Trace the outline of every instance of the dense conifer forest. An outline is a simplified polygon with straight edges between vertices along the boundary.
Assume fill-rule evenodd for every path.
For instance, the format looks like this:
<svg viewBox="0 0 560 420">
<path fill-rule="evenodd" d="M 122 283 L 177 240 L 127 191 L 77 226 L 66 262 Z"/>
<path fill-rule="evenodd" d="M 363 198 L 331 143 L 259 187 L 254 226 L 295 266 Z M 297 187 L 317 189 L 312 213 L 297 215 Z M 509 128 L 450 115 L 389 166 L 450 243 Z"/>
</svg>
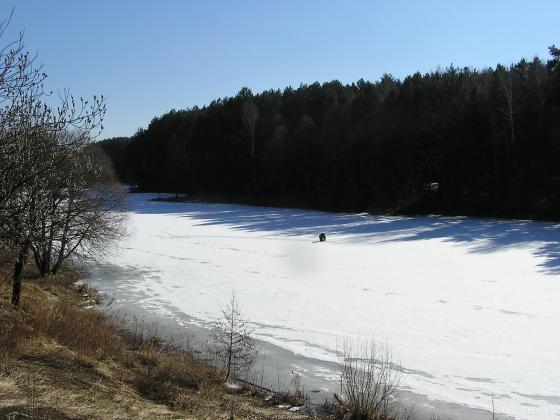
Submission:
<svg viewBox="0 0 560 420">
<path fill-rule="evenodd" d="M 256 94 L 243 87 L 236 96 L 216 100 L 204 107 L 170 112 L 152 120 L 147 129 L 141 129 L 130 138 L 112 138 L 99 143 L 112 159 L 119 177 L 139 190 L 204 195 L 241 199 L 249 197 L 255 203 L 307 207 L 339 211 L 370 211 L 376 213 L 434 213 L 559 219 L 560 215 L 560 50 L 551 46 L 549 60 L 522 60 L 513 65 L 479 70 L 453 67 L 424 74 L 416 73 L 400 80 L 386 74 L 375 83 L 363 80 L 347 85 L 334 81 L 266 91 Z"/>
</svg>

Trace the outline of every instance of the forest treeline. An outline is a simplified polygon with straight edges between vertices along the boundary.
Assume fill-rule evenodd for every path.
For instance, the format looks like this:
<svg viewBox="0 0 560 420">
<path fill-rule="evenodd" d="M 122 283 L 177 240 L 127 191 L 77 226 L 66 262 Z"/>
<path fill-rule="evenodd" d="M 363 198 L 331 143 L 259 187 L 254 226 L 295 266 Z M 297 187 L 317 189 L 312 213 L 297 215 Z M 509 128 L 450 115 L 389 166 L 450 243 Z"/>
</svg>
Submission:
<svg viewBox="0 0 560 420">
<path fill-rule="evenodd" d="M 255 202 L 333 210 L 366 211 L 381 213 L 436 213 L 552 218 L 560 218 L 560 50 L 553 46 L 549 49 L 551 56 L 546 62 L 537 58 L 480 70 L 453 67 L 424 74 L 416 73 L 400 80 L 385 74 L 377 83 L 363 80 L 345 85 L 336 81 L 265 91 L 257 95 L 244 87 L 236 96 L 216 100 L 204 107 L 170 112 L 152 120 L 147 129 L 141 129 L 130 138 L 116 138 L 103 141 L 101 145 L 112 159 L 119 178 L 140 190 L 204 195 L 209 194 L 232 198 L 251 197 Z"/>
</svg>

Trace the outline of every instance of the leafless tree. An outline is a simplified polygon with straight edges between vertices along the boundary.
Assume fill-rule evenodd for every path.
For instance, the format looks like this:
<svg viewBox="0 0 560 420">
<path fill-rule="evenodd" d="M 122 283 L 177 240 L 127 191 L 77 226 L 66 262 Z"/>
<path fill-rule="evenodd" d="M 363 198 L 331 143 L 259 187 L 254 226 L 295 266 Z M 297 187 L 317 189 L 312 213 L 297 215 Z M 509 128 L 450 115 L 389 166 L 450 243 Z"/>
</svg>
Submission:
<svg viewBox="0 0 560 420">
<path fill-rule="evenodd" d="M 44 91 L 43 83 L 47 76 L 43 71 L 42 65 L 38 64 L 36 55 L 31 55 L 25 48 L 22 33 L 18 38 L 10 42 L 0 50 L 0 209 L 4 210 L 12 196 L 19 193 L 26 183 L 30 183 L 34 177 L 42 176 L 56 166 L 57 162 L 51 158 L 53 143 L 44 142 L 47 133 L 54 133 L 71 129 L 84 134 L 72 138 L 73 144 L 60 144 L 56 146 L 72 147 L 101 128 L 105 109 L 104 97 L 94 97 L 92 101 L 81 99 L 77 101 L 66 91 L 59 94 L 59 105 L 55 110 L 44 102 L 49 93 Z M 11 20 L 11 16 L 0 24 L 0 42 L 3 41 L 6 30 Z M 20 200 L 20 205 L 29 203 Z"/>
<path fill-rule="evenodd" d="M 257 164 L 256 141 L 256 137 L 257 127 L 260 116 L 259 110 L 253 98 L 253 95 L 250 89 L 243 87 L 237 97 L 240 102 L 241 107 L 240 114 L 240 130 L 234 135 L 227 135 L 226 138 L 233 140 L 241 144 L 246 151 L 249 159 L 252 191 L 254 194 L 258 194 Z"/>
<path fill-rule="evenodd" d="M 62 263 L 70 257 L 94 258 L 105 253 L 109 245 L 122 237 L 124 214 L 119 211 L 122 206 L 123 192 L 113 181 L 111 174 L 106 171 L 104 165 L 108 164 L 106 159 L 101 159 L 98 153 L 92 155 L 82 150 L 70 154 L 61 162 L 56 173 L 49 177 L 50 184 L 44 202 L 37 232 L 31 246 L 36 264 L 41 275 L 56 274 Z"/>
<path fill-rule="evenodd" d="M 515 120 L 515 103 L 513 81 L 514 72 L 512 68 L 508 69 L 501 65 L 498 65 L 496 69 L 496 73 L 499 89 L 503 95 L 503 105 L 497 108 L 503 116 L 505 122 L 509 129 L 509 148 L 506 145 L 506 150 L 511 149 L 511 158 L 515 163 L 516 155 L 516 138 L 515 131 L 516 133 Z"/>
<path fill-rule="evenodd" d="M 216 346 L 217 357 L 222 361 L 226 376 L 226 382 L 234 374 L 243 369 L 249 369 L 254 362 L 257 354 L 255 341 L 252 334 L 253 332 L 243 315 L 234 294 L 222 313 L 222 318 L 216 322 L 212 335 L 213 340 Z"/>
<path fill-rule="evenodd" d="M 12 305 L 19 306 L 22 273 L 30 250 L 37 249 L 45 229 L 65 232 L 59 220 L 54 224 L 53 209 L 66 208 L 66 216 L 76 214 L 74 201 L 84 208 L 87 196 L 88 212 L 82 212 L 81 222 L 72 217 L 66 233 L 59 242 L 64 245 L 58 248 L 61 261 L 86 246 L 92 249 L 107 229 L 100 221 L 101 208 L 105 209 L 106 194 L 101 201 L 98 194 L 93 192 L 93 184 L 84 182 L 93 171 L 83 171 L 91 164 L 83 159 L 83 151 L 88 142 L 100 132 L 105 111 L 104 98 L 94 96 L 92 101 L 81 99 L 77 101 L 67 92 L 59 93 L 57 109 L 50 106 L 46 102 L 48 94 L 42 89 L 46 75 L 36 61 L 36 57 L 26 52 L 21 33 L 18 38 L 0 50 L 0 245 L 14 250 L 15 260 L 14 264 Z M 69 239 L 70 229 L 78 226 L 84 227 L 77 244 Z M 2 41 L 11 17 L 0 24 L 0 41 Z M 103 226 L 93 238 L 91 227 L 95 219 L 98 223 L 94 226 Z"/>
<path fill-rule="evenodd" d="M 249 155 L 251 168 L 251 176 L 253 193 L 258 194 L 258 187 L 256 167 L 256 130 L 259 117 L 259 110 L 255 103 L 251 100 L 248 100 L 243 103 L 241 116 L 243 131 L 242 139 L 247 149 Z"/>
</svg>

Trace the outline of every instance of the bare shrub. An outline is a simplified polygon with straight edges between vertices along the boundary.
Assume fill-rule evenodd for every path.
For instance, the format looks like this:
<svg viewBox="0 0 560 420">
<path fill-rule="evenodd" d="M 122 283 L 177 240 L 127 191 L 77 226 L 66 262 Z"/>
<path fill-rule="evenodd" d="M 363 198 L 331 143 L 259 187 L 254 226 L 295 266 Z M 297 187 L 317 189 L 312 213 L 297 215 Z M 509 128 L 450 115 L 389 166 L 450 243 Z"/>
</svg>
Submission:
<svg viewBox="0 0 560 420">
<path fill-rule="evenodd" d="M 147 341 L 154 341 L 158 335 L 158 327 L 157 323 L 146 323 L 143 319 L 139 319 L 134 315 L 130 320 L 126 314 L 122 315 L 117 311 L 111 315 L 111 324 L 118 330 L 119 334 L 132 349 L 139 350 L 145 348 Z"/>
<path fill-rule="evenodd" d="M 274 393 L 269 401 L 273 404 L 285 404 L 293 406 L 304 406 L 308 399 L 305 393 L 305 390 L 302 383 L 302 379 L 301 375 L 296 372 L 292 372 L 290 383 L 286 390 L 278 389 L 276 393 Z"/>
<path fill-rule="evenodd" d="M 394 402 L 394 395 L 397 389 L 401 374 L 400 366 L 393 362 L 393 357 L 388 347 L 374 341 L 364 342 L 354 342 L 347 340 L 343 345 L 342 352 L 340 357 L 342 402 L 341 409 L 350 414 L 352 419 L 386 420 L 395 418 L 397 411 Z"/>
</svg>

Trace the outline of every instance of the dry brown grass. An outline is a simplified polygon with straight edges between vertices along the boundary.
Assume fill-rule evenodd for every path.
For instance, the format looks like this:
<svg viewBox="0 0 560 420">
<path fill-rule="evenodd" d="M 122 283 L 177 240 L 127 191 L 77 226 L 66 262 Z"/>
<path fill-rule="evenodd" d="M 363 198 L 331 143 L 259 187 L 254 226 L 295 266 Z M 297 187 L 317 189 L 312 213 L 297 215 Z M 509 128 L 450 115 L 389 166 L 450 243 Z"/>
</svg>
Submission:
<svg viewBox="0 0 560 420">
<path fill-rule="evenodd" d="M 95 292 L 84 285 L 77 290 L 71 286 L 78 278 L 76 271 L 65 271 L 55 277 L 29 280 L 24 283 L 21 310 L 15 311 L 9 304 L 10 291 L 9 270 L 0 265 L 0 379 L 0 417 L 29 418 L 195 418 L 224 419 L 234 414 L 236 418 L 261 419 L 295 419 L 303 416 L 272 408 L 260 400 L 239 394 L 233 395 L 222 387 L 223 373 L 177 347 L 165 343 L 156 335 L 148 336 L 142 331 L 123 332 L 114 319 L 101 313 L 86 309 L 96 298 Z"/>
<path fill-rule="evenodd" d="M 117 357 L 126 351 L 123 341 L 116 333 L 114 328 L 103 314 L 92 311 L 87 311 L 62 301 L 52 304 L 43 305 L 39 299 L 26 301 L 23 308 L 29 315 L 28 325 L 38 334 L 49 337 L 83 355 L 93 357 L 99 360 L 111 357 Z"/>
<path fill-rule="evenodd" d="M 222 375 L 215 369 L 196 359 L 190 354 L 160 343 L 157 339 L 152 338 L 135 353 L 135 359 L 136 365 L 134 369 L 136 373 L 132 380 L 133 384 L 137 390 L 148 398 L 184 408 L 185 404 L 181 402 L 181 395 L 185 390 L 196 391 L 208 386 L 220 384 Z"/>
</svg>

